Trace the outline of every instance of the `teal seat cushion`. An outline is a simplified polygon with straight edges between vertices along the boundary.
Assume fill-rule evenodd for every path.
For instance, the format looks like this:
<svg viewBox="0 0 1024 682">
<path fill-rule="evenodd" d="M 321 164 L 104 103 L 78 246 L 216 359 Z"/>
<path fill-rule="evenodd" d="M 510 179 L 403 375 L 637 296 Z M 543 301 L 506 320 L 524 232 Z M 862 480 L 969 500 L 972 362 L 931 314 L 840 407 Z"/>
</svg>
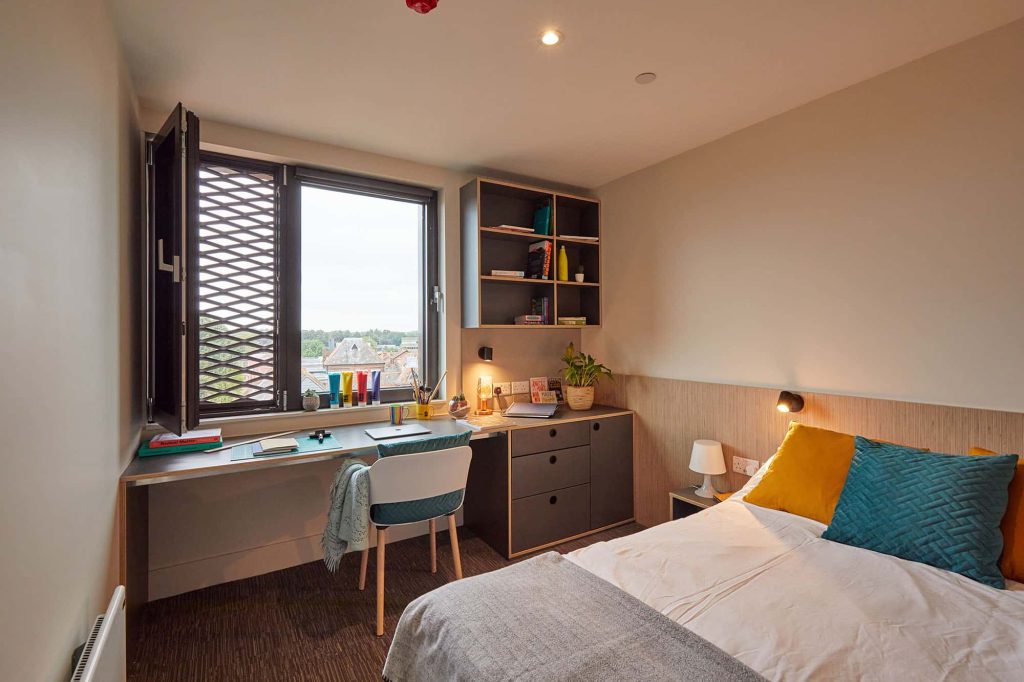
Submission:
<svg viewBox="0 0 1024 682">
<path fill-rule="evenodd" d="M 393 525 L 418 522 L 449 514 L 457 510 L 462 504 L 464 490 L 460 489 L 441 495 L 412 501 L 372 505 L 371 510 L 371 518 L 376 525 Z M 468 445 L 472 433 L 467 431 L 463 433 L 389 444 L 384 443 L 378 444 L 378 455 L 382 457 L 412 454 L 448 449 Z"/>
<path fill-rule="evenodd" d="M 1008 504 L 1008 487 L 1015 472 L 1017 455 L 977 457 L 938 454 L 869 440 L 858 436 L 855 440 L 855 453 L 831 523 L 821 538 L 934 566 L 963 575 L 984 584 L 1001 589 L 1006 587 L 998 564 L 1003 547 L 1000 523 Z"/>
</svg>

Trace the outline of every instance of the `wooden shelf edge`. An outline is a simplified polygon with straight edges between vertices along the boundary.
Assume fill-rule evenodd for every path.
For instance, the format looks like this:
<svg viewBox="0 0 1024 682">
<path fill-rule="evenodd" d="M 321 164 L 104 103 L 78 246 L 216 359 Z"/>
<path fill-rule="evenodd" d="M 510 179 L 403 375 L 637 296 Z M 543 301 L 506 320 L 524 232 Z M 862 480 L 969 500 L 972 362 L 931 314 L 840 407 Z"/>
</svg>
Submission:
<svg viewBox="0 0 1024 682">
<path fill-rule="evenodd" d="M 554 240 L 574 244 L 599 247 L 600 245 L 600 240 L 596 241 L 555 235 Z"/>
<path fill-rule="evenodd" d="M 480 227 L 481 236 L 492 235 L 496 235 L 502 237 L 525 239 L 533 241 L 540 240 L 554 241 L 555 237 L 550 235 L 545 235 L 521 233 L 507 231 L 495 228 L 485 227 Z"/>
<path fill-rule="evenodd" d="M 600 287 L 600 283 L 594 282 L 587 282 L 565 281 L 556 281 L 556 285 L 561 286 L 566 285 L 570 286 L 589 287 Z"/>
</svg>

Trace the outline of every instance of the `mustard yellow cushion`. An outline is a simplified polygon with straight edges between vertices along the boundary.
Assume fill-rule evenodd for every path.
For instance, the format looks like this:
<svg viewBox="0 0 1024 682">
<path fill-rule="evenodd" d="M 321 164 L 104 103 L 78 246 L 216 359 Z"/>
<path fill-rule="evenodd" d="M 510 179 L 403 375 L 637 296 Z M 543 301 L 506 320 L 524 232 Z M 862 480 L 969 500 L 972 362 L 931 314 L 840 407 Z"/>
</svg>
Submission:
<svg viewBox="0 0 1024 682">
<path fill-rule="evenodd" d="M 762 507 L 784 511 L 829 524 L 845 482 L 855 449 L 854 436 L 825 429 L 812 427 L 796 422 L 791 422 L 788 432 L 759 484 L 744 497 L 745 501 Z"/>
<path fill-rule="evenodd" d="M 1009 500 L 1006 512 L 1001 524 L 1004 541 L 1003 554 L 1000 563 L 1000 569 L 1006 578 L 1020 582 L 1024 582 L 1024 460 L 1020 460 L 1017 466 L 1016 473 L 1010 484 L 1009 491 Z M 970 447 L 969 455 L 995 455 L 1000 454 L 981 447 Z"/>
</svg>

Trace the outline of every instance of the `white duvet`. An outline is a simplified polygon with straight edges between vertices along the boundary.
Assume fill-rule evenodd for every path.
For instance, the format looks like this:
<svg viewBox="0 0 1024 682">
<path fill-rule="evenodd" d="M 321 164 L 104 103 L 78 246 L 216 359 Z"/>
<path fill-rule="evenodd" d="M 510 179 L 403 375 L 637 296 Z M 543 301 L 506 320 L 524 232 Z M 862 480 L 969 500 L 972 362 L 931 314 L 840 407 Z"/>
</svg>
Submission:
<svg viewBox="0 0 1024 682">
<path fill-rule="evenodd" d="M 801 517 L 749 505 L 740 498 L 760 480 L 761 471 L 737 495 L 704 512 L 609 542 L 592 545 L 567 556 L 576 563 L 665 614 L 772 680 L 972 680 L 1024 681 L 1024 584 L 1008 583 L 1008 590 L 994 589 L 941 569 L 823 540 L 824 525 Z"/>
</svg>

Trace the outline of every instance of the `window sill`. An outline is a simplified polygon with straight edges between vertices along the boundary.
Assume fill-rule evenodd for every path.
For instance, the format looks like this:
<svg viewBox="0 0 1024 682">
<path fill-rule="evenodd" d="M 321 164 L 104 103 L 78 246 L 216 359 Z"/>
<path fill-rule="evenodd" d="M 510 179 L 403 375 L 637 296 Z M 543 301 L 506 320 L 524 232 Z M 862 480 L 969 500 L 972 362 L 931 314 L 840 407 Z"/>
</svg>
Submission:
<svg viewBox="0 0 1024 682">
<path fill-rule="evenodd" d="M 221 428 L 224 438 L 279 432 L 287 432 L 318 428 L 388 421 L 390 417 L 390 404 L 379 405 L 323 409 L 313 412 L 298 411 L 211 418 L 202 419 L 198 428 Z M 431 402 L 433 419 L 447 419 L 447 400 L 436 400 Z M 163 428 L 155 424 L 148 424 L 143 431 L 144 437 L 165 432 Z M 415 418 L 409 417 L 405 421 L 412 422 Z M 406 405 L 411 403 L 397 403 Z"/>
</svg>

